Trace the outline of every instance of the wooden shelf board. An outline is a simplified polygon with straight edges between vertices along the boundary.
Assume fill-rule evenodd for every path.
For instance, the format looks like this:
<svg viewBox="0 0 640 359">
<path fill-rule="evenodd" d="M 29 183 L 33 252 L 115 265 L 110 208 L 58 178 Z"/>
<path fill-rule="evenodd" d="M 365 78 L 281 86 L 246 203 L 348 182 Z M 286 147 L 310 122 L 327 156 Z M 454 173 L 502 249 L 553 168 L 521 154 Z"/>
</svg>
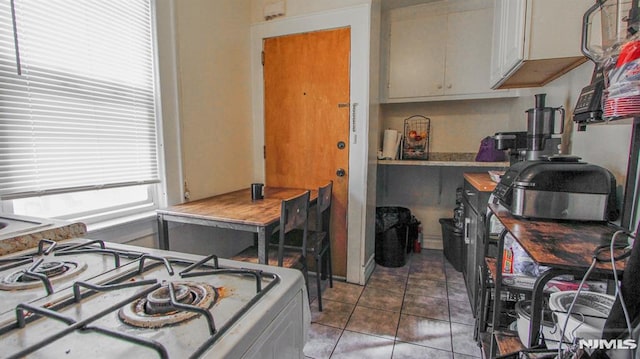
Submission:
<svg viewBox="0 0 640 359">
<path fill-rule="evenodd" d="M 493 334 L 496 341 L 499 355 L 504 355 L 518 352 L 526 348 L 522 343 L 518 337 L 517 333 L 505 332 L 497 332 Z"/>
</svg>

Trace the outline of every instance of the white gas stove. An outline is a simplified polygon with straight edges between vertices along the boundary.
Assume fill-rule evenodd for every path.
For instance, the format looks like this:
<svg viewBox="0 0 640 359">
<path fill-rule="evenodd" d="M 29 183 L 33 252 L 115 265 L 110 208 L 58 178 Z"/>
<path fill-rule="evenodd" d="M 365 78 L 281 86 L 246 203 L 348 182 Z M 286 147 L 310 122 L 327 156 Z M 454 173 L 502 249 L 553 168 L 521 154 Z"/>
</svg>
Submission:
<svg viewBox="0 0 640 359">
<path fill-rule="evenodd" d="M 61 244 L 59 249 L 47 251 L 45 245 L 35 252 L 14 254 L 10 258 L 0 258 L 0 263 L 10 262 L 14 265 L 0 266 L 0 302 L 4 303 L 0 317 L 0 345 L 4 356 L 36 358 L 136 357 L 184 358 L 189 357 L 224 358 L 301 358 L 310 320 L 309 307 L 302 274 L 296 270 L 218 259 L 213 255 L 206 257 L 109 243 L 104 249 L 101 243 L 73 240 Z"/>
</svg>

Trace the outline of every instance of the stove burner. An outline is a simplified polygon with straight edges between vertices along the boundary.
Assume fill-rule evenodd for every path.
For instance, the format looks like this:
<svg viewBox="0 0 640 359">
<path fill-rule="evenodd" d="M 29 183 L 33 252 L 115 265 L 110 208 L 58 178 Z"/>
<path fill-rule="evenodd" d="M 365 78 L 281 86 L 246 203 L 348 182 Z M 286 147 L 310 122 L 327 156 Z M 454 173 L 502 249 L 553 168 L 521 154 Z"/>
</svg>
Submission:
<svg viewBox="0 0 640 359">
<path fill-rule="evenodd" d="M 147 328 L 158 328 L 182 322 L 193 318 L 199 315 L 199 313 L 178 309 L 171 305 L 170 294 L 168 284 L 167 284 L 148 294 L 146 298 L 139 299 L 127 305 L 119 310 L 119 317 L 123 322 L 136 327 Z M 179 303 L 193 306 L 205 309 L 209 309 L 215 303 L 218 296 L 215 288 L 205 283 L 189 282 L 173 282 L 174 286 L 176 299 Z"/>
<path fill-rule="evenodd" d="M 168 286 L 163 286 L 152 292 L 147 295 L 145 307 L 145 312 L 149 314 L 156 314 L 167 313 L 175 310 L 171 304 L 170 293 Z M 182 284 L 174 285 L 176 300 L 183 304 L 191 304 L 195 297 L 191 295 L 190 288 Z"/>
<path fill-rule="evenodd" d="M 82 263 L 71 261 L 52 261 L 48 262 L 44 262 L 37 267 L 33 272 L 45 275 L 52 282 L 58 282 L 76 276 L 87 268 L 86 263 Z M 26 270 L 22 269 L 0 278 L 0 290 L 23 290 L 37 288 L 43 285 L 42 281 L 33 276 L 24 275 Z"/>
<path fill-rule="evenodd" d="M 54 262 L 44 262 L 37 268 L 33 271 L 36 273 L 42 274 L 50 278 L 60 275 L 68 271 L 72 267 L 62 262 L 52 261 Z M 16 280 L 19 282 L 29 282 L 38 281 L 38 278 L 26 276 L 21 274 Z"/>
</svg>

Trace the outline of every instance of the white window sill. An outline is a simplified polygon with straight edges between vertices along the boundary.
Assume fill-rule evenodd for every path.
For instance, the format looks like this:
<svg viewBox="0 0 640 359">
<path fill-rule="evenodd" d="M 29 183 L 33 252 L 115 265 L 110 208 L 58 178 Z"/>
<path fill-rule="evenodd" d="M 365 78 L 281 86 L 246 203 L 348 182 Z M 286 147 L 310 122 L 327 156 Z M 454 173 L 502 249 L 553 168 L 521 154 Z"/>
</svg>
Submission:
<svg viewBox="0 0 640 359">
<path fill-rule="evenodd" d="M 87 237 L 93 239 L 99 239 L 112 242 L 121 243 L 127 243 L 144 237 L 155 236 L 157 232 L 156 211 L 145 211 L 145 212 L 133 215 L 126 216 L 111 220 L 91 224 L 87 226 Z"/>
<path fill-rule="evenodd" d="M 156 214 L 155 210 L 153 211 L 147 211 L 140 213 L 132 215 L 125 216 L 110 220 L 95 223 L 86 225 L 88 232 L 99 231 L 110 229 L 121 226 L 134 223 L 133 222 L 150 220 L 156 218 Z"/>
</svg>

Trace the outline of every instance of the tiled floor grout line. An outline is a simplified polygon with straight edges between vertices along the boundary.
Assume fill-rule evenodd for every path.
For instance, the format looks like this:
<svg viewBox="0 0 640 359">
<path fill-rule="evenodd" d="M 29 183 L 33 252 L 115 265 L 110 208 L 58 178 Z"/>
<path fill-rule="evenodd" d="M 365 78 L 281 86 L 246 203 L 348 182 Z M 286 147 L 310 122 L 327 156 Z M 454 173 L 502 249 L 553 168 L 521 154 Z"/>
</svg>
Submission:
<svg viewBox="0 0 640 359">
<path fill-rule="evenodd" d="M 455 357 L 455 353 L 453 344 L 454 340 L 453 335 L 453 330 L 451 314 L 451 308 L 449 294 L 449 276 L 447 272 L 446 265 L 443 258 L 443 262 L 442 269 L 444 273 L 445 283 L 446 296 L 446 300 L 449 317 L 449 325 L 450 333 L 451 347 L 452 357 Z"/>
<path fill-rule="evenodd" d="M 408 266 L 409 266 L 405 279 L 403 295 L 402 302 L 400 306 L 399 312 L 398 323 L 396 326 L 396 329 L 394 334 L 393 345 L 391 355 L 393 359 L 393 355 L 396 349 L 396 344 L 397 344 L 399 340 L 398 333 L 399 330 L 402 317 L 402 311 L 407 293 L 408 285 L 409 278 L 411 270 L 411 262 L 412 256 L 408 261 Z"/>
<path fill-rule="evenodd" d="M 363 294 L 367 284 L 365 282 L 365 285 L 359 295 L 355 302 L 353 310 L 352 310 L 347 319 L 344 328 L 341 328 L 341 331 L 339 336 L 338 339 L 333 347 L 329 356 L 330 359 L 333 355 L 342 337 L 347 329 L 346 329 L 354 313 L 358 303 Z"/>
<path fill-rule="evenodd" d="M 341 329 L 340 336 L 339 334 L 338 339 L 334 345 L 332 349 L 330 354 L 329 355 L 329 359 L 332 357 L 337 347 L 340 340 L 344 334 L 345 331 L 346 325 L 345 328 Z M 348 325 L 348 320 L 347 323 Z"/>
</svg>

